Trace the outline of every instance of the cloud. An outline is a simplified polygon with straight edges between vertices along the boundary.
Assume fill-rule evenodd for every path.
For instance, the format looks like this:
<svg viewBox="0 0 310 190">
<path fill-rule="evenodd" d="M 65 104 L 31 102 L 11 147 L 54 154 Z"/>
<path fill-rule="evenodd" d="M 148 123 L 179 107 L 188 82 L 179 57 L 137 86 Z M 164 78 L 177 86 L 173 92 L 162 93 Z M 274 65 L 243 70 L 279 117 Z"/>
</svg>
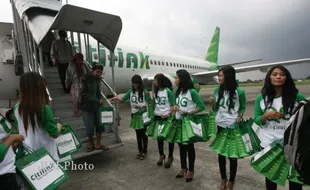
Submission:
<svg viewBox="0 0 310 190">
<path fill-rule="evenodd" d="M 259 63 L 264 63 L 310 57 L 310 42 L 309 38 L 310 30 L 310 1 L 306 0 L 300 0 L 296 1 L 288 0 L 277 1 L 263 0 L 253 0 L 249 1 L 239 0 L 230 1 L 224 0 L 197 0 L 193 1 L 177 0 L 171 0 L 167 1 L 163 0 L 154 1 L 138 0 L 125 1 L 119 0 L 110 1 L 106 0 L 69 0 L 69 3 L 88 8 L 112 14 L 120 15 L 123 21 L 123 30 L 118 44 L 144 49 L 147 47 L 149 51 L 161 52 L 167 54 L 172 53 L 196 57 L 206 52 L 208 46 L 216 26 L 221 28 L 219 59 L 220 64 L 251 59 L 260 58 L 264 59 Z M 296 70 L 296 68 L 289 67 L 295 77 L 300 75 L 305 77 L 309 75 L 310 65 L 300 66 L 301 70 Z M 8 19 L 11 14 L 10 8 L 2 10 L 0 18 Z M 5 3 L 1 1 L 0 5 L 8 7 L 8 2 Z M 247 75 L 252 77 L 253 73 Z"/>
</svg>

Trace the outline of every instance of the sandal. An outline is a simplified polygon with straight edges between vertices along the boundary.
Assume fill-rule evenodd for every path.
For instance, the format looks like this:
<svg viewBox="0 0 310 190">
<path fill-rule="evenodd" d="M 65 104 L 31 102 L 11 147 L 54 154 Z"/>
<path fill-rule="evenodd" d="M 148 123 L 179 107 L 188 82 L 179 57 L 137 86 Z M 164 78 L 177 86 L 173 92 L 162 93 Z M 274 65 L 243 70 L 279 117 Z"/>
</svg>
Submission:
<svg viewBox="0 0 310 190">
<path fill-rule="evenodd" d="M 146 158 L 146 154 L 145 153 L 141 153 L 140 158 L 140 160 L 144 160 Z"/>
<path fill-rule="evenodd" d="M 86 152 L 90 152 L 96 149 L 95 148 L 93 145 L 88 145 L 86 149 Z"/>
<path fill-rule="evenodd" d="M 222 179 L 220 184 L 219 187 L 220 190 L 226 190 L 227 183 L 227 179 Z"/>
<path fill-rule="evenodd" d="M 109 150 L 109 147 L 103 145 L 99 145 L 101 146 L 94 148 L 97 150 Z"/>
<path fill-rule="evenodd" d="M 141 155 L 141 153 L 140 153 L 136 155 L 136 159 L 140 159 Z"/>
</svg>

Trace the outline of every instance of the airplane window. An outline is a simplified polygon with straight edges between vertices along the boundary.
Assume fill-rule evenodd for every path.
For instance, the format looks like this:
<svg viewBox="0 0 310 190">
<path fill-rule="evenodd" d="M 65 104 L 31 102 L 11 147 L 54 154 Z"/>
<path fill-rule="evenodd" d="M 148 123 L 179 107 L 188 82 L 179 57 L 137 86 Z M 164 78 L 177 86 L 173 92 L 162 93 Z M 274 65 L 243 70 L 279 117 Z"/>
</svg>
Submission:
<svg viewBox="0 0 310 190">
<path fill-rule="evenodd" d="M 164 66 L 164 62 L 162 60 L 162 66 Z"/>
<path fill-rule="evenodd" d="M 176 64 L 178 68 L 179 66 L 178 62 L 177 64 Z"/>
<path fill-rule="evenodd" d="M 97 60 L 98 58 L 98 54 L 96 53 L 94 53 L 94 59 Z"/>
<path fill-rule="evenodd" d="M 173 63 L 174 67 L 176 67 L 176 65 L 177 64 Z"/>
<path fill-rule="evenodd" d="M 170 65 L 172 68 L 172 63 L 170 61 Z"/>
<path fill-rule="evenodd" d="M 182 64 L 183 66 L 183 68 L 185 68 L 184 64 Z"/>
<path fill-rule="evenodd" d="M 166 62 L 166 66 L 169 66 L 169 64 L 170 63 Z"/>
<path fill-rule="evenodd" d="M 151 65 L 153 65 L 153 61 L 151 59 L 150 61 Z"/>
<path fill-rule="evenodd" d="M 154 64 L 157 65 L 157 63 L 158 62 L 154 61 Z"/>
</svg>

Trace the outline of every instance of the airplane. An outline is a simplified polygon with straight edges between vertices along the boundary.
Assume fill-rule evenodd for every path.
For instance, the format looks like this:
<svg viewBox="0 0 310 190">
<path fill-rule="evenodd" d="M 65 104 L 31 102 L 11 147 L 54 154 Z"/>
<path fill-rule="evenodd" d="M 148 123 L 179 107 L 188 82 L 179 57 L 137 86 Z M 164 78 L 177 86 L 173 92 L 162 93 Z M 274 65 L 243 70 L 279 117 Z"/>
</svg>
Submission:
<svg viewBox="0 0 310 190">
<path fill-rule="evenodd" d="M 117 47 L 114 53 L 117 58 L 114 69 L 115 75 L 115 88 L 117 94 L 124 93 L 131 87 L 131 77 L 136 74 L 141 76 L 147 89 L 151 89 L 154 76 L 159 73 L 164 73 L 173 85 L 176 75 L 176 71 L 180 69 L 186 69 L 192 76 L 195 86 L 199 90 L 199 84 L 206 84 L 210 81 L 217 81 L 217 71 L 222 65 L 218 65 L 218 54 L 220 38 L 220 28 L 216 26 L 216 28 L 206 54 L 205 59 L 196 58 L 177 55 L 165 55 L 132 48 L 121 47 Z M 90 44 L 88 48 L 82 45 L 80 50 L 77 41 L 74 41 L 73 45 L 77 52 L 82 52 L 85 58 L 89 56 L 89 63 L 92 65 L 96 63 L 101 63 L 104 67 L 104 77 L 108 84 L 112 85 L 112 73 L 110 61 L 110 53 L 108 49 L 101 45 L 99 47 L 99 53 L 98 55 L 97 41 L 90 39 Z M 310 58 L 305 59 L 293 60 L 286 61 L 246 66 L 235 67 L 237 73 L 258 70 L 265 72 L 271 67 L 275 65 L 290 65 L 295 64 L 310 63 Z M 17 89 L 16 84 L 8 83 L 3 79 L 0 83 L 0 89 L 3 89 L 0 95 L 0 100 L 6 100 L 11 99 Z M 20 76 L 14 76 L 13 72 L 4 67 L 0 63 L 0 76 L 9 73 L 11 79 L 7 81 L 15 81 L 11 78 L 16 78 Z M 243 63 L 251 62 L 261 60 L 259 59 L 239 62 L 223 65 L 237 65 Z M 78 39 L 75 35 L 73 39 Z"/>
<path fill-rule="evenodd" d="M 205 59 L 202 59 L 177 55 L 167 55 L 130 48 L 121 47 L 117 47 L 114 53 L 117 57 L 114 69 L 115 69 L 116 93 L 124 93 L 130 88 L 131 84 L 130 78 L 135 74 L 137 74 L 141 76 L 145 85 L 148 90 L 151 90 L 154 76 L 159 73 L 163 73 L 171 82 L 174 86 L 174 82 L 176 75 L 176 71 L 180 69 L 186 69 L 191 75 L 196 89 L 200 89 L 199 85 L 203 84 L 207 84 L 212 81 L 217 82 L 217 73 L 220 68 L 225 65 L 237 65 L 252 62 L 259 61 L 262 59 L 256 59 L 218 65 L 218 56 L 220 37 L 220 28 L 216 27 L 209 46 L 206 53 Z M 110 85 L 112 83 L 112 76 L 111 67 L 109 63 L 109 50 L 101 45 L 99 47 L 100 51 L 98 56 L 98 44 L 94 41 L 90 41 L 88 51 L 90 55 L 90 64 L 95 64 L 100 62 L 104 67 L 105 73 L 104 77 Z M 290 65 L 295 64 L 310 63 L 310 58 L 305 59 L 293 60 L 286 61 L 245 66 L 235 67 L 237 73 L 259 70 L 262 72 L 267 72 L 269 67 L 270 68 L 275 65 Z M 78 42 L 74 42 L 75 49 L 79 52 L 78 46 Z M 86 49 L 82 47 L 82 52 L 88 52 Z"/>
</svg>

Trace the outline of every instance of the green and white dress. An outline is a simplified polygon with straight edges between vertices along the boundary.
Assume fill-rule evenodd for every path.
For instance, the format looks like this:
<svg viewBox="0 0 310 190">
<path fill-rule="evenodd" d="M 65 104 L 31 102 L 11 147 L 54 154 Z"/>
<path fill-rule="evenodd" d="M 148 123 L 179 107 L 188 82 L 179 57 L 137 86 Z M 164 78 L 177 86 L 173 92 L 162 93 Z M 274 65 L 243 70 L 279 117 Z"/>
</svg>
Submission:
<svg viewBox="0 0 310 190">
<path fill-rule="evenodd" d="M 154 117 L 154 121 L 149 126 L 146 132 L 146 134 L 154 139 L 159 139 L 164 140 L 166 137 L 168 133 L 174 119 L 174 115 L 169 113 L 175 104 L 175 98 L 172 92 L 169 88 L 164 88 L 166 89 L 160 90 L 158 91 L 157 98 L 154 94 L 153 98 L 155 103 Z M 170 114 L 168 118 L 164 119 L 161 118 L 162 115 L 167 115 Z"/>
<path fill-rule="evenodd" d="M 255 106 L 255 123 L 261 127 L 259 136 L 261 140 L 261 147 L 264 149 L 256 155 L 251 159 L 251 165 L 256 171 L 260 173 L 273 182 L 283 186 L 285 185 L 287 179 L 291 181 L 296 182 L 302 184 L 297 178 L 298 174 L 289 164 L 286 160 L 284 153 L 283 141 L 285 129 L 289 122 L 291 116 L 287 113 L 284 118 L 280 119 L 268 119 L 264 125 L 261 121 L 261 117 L 266 113 L 270 111 L 276 111 L 284 113 L 282 101 L 282 97 L 280 96 L 274 98 L 272 105 L 266 106 L 262 95 L 258 95 L 256 99 Z M 296 97 L 295 108 L 299 102 L 306 98 L 299 92 Z"/>
<path fill-rule="evenodd" d="M 131 120 L 130 127 L 136 130 L 143 129 L 151 123 L 152 123 L 153 117 L 154 115 L 152 105 L 150 101 L 148 96 L 146 95 L 146 91 L 143 92 L 143 97 L 139 99 L 139 94 L 136 90 L 134 94 L 133 89 L 129 89 L 122 99 L 121 103 L 122 102 L 130 101 L 131 109 L 131 113 L 132 115 Z"/>
<path fill-rule="evenodd" d="M 211 150 L 215 151 L 217 153 L 226 157 L 233 158 L 240 158 L 248 156 L 254 152 L 248 147 L 255 146 L 257 151 L 259 144 L 251 142 L 254 139 L 259 140 L 253 130 L 250 130 L 252 122 L 243 120 L 239 123 L 237 123 L 237 120 L 239 113 L 244 113 L 246 108 L 246 101 L 245 92 L 241 88 L 237 87 L 235 91 L 232 108 L 229 109 L 230 101 L 229 96 L 229 92 L 225 91 L 217 109 L 215 109 L 216 115 L 216 123 L 218 127 L 218 132 L 215 139 L 210 146 Z M 219 95 L 219 86 L 214 91 L 214 105 L 218 101 Z"/>
<path fill-rule="evenodd" d="M 37 119 L 34 127 L 29 120 L 27 131 L 25 128 L 23 121 L 22 115 L 19 114 L 18 110 L 19 104 L 16 104 L 14 108 L 14 114 L 16 123 L 18 127 L 18 130 L 19 134 L 23 135 L 25 139 L 24 139 L 23 143 L 28 146 L 34 150 L 37 150 L 43 147 L 49 152 L 49 153 L 56 161 L 59 160 L 55 137 L 59 134 L 60 134 L 60 131 L 54 119 L 54 116 L 51 108 L 49 105 L 45 105 L 45 107 L 42 107 L 41 114 L 41 121 L 39 124 Z"/>
<path fill-rule="evenodd" d="M 11 126 L 9 122 L 2 116 L 0 114 L 0 175 L 2 175 L 12 173 L 16 173 L 15 164 L 14 166 L 15 160 L 15 154 L 13 151 L 13 150 L 12 146 L 8 147 L 7 148 L 5 144 L 2 144 L 2 142 L 11 132 Z"/>
<path fill-rule="evenodd" d="M 195 89 L 190 89 L 184 93 L 180 93 L 176 99 L 176 105 L 180 108 L 176 113 L 174 122 L 173 127 L 170 127 L 166 139 L 168 142 L 188 144 L 186 143 L 193 143 L 199 141 L 206 141 L 210 139 L 207 133 L 207 127 L 208 119 L 207 114 L 202 114 L 190 115 L 186 114 L 197 108 L 201 111 L 205 111 L 205 106 L 201 98 Z"/>
</svg>

